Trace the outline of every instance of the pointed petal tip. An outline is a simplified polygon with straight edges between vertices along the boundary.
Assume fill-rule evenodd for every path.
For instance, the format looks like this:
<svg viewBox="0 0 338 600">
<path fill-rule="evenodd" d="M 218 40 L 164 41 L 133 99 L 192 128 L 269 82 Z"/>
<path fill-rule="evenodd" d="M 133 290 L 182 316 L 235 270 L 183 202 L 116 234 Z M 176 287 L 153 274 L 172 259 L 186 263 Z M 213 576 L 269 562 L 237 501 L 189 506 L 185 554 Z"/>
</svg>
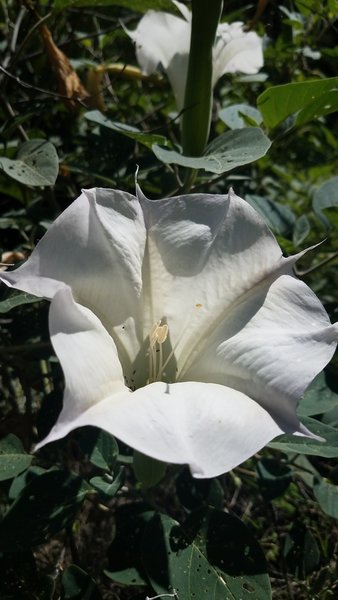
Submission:
<svg viewBox="0 0 338 600">
<path fill-rule="evenodd" d="M 8 277 L 7 273 L 11 273 L 11 271 L 3 271 L 0 277 L 0 282 L 6 285 L 6 286 L 11 288 L 14 287 L 10 280 L 6 278 Z"/>
<path fill-rule="evenodd" d="M 300 422 L 299 427 L 293 434 L 294 435 L 298 437 L 305 437 L 320 442 L 326 442 L 326 439 L 319 435 L 315 434 L 307 428 L 304 424 Z"/>
<path fill-rule="evenodd" d="M 119 20 L 119 22 L 121 26 L 124 31 L 130 38 L 134 40 L 135 38 L 135 30 L 131 30 L 127 28 L 123 21 L 124 20 Z"/>
<path fill-rule="evenodd" d="M 141 204 L 144 202 L 149 202 L 149 199 L 146 197 L 137 181 L 137 177 L 138 171 L 137 169 L 135 176 L 135 181 L 136 197 L 140 203 Z"/>
<path fill-rule="evenodd" d="M 181 2 L 180 2 L 177 0 L 172 0 L 172 2 L 180 12 L 182 16 L 186 21 L 190 22 L 192 17 L 192 14 L 188 7 Z"/>
</svg>

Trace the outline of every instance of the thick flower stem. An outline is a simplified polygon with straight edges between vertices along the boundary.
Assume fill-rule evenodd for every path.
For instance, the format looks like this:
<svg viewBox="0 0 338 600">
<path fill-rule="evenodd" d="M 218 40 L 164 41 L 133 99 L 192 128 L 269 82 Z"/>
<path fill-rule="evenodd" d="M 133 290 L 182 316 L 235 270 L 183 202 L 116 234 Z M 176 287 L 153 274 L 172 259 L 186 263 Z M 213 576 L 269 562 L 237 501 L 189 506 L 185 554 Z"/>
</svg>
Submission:
<svg viewBox="0 0 338 600">
<path fill-rule="evenodd" d="M 192 24 L 190 50 L 184 105 L 184 111 L 182 119 L 182 145 L 184 154 L 190 156 L 201 156 L 205 148 L 209 135 L 212 100 L 212 50 L 224 0 L 213 0 L 209 3 L 204 0 L 192 0 Z"/>
</svg>

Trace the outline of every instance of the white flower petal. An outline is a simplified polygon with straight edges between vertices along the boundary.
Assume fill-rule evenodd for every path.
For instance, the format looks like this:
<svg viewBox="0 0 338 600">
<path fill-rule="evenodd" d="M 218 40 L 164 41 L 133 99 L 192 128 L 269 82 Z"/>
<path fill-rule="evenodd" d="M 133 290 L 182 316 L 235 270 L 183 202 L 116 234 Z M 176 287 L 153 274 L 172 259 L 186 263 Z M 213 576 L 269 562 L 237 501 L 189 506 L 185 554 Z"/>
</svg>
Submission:
<svg viewBox="0 0 338 600">
<path fill-rule="evenodd" d="M 83 191 L 80 197 L 67 208 L 56 220 L 36 247 L 29 260 L 21 267 L 15 271 L 3 273 L 1 279 L 17 288 L 36 295 L 50 299 L 66 284 L 71 286 L 74 297 L 81 304 L 93 310 L 116 340 L 121 340 L 119 350 L 131 363 L 134 359 L 143 336 L 141 307 L 142 283 L 142 265 L 146 236 L 142 210 L 136 198 L 130 194 L 112 190 L 99 188 Z"/>
<path fill-rule="evenodd" d="M 187 7 L 181 3 L 172 0 L 184 18 L 179 18 L 168 13 L 150 10 L 141 19 L 136 29 L 132 31 L 123 26 L 126 32 L 136 44 L 136 51 L 137 59 L 142 71 L 148 75 L 160 67 L 166 71 L 174 93 L 178 110 L 183 109 L 190 47 L 191 27 L 191 13 Z M 262 39 L 254 32 L 245 32 L 243 22 L 237 22 L 230 24 L 224 23 L 218 25 L 213 51 L 213 68 L 212 81 L 213 87 L 223 74 L 239 72 L 247 74 L 256 74 L 263 65 Z"/>
<path fill-rule="evenodd" d="M 286 427 L 293 422 L 296 408 L 299 399 L 313 379 L 329 361 L 334 352 L 338 338 L 338 324 L 331 325 L 325 310 L 313 292 L 302 282 L 289 275 L 281 275 L 274 281 L 263 283 L 236 304 L 233 308 L 210 334 L 204 345 L 196 351 L 195 360 L 183 377 L 184 380 L 196 379 L 202 381 L 212 381 L 225 384 L 248 394 L 268 410 L 270 414 Z"/>
<path fill-rule="evenodd" d="M 63 408 L 58 419 L 57 428 L 60 433 L 59 438 L 67 434 L 72 428 L 72 423 L 81 415 L 100 402 L 105 398 L 123 392 L 129 394 L 129 390 L 125 387 L 122 369 L 117 353 L 115 344 L 97 317 L 88 309 L 75 302 L 69 287 L 65 286 L 56 293 L 51 303 L 49 315 L 49 326 L 52 344 L 59 359 L 64 373 L 66 383 L 63 402 Z"/>
<path fill-rule="evenodd" d="M 179 0 L 172 0 L 172 2 L 180 12 L 182 16 L 186 21 L 190 22 L 191 20 L 192 14 L 188 7 L 184 4 L 183 3 L 178 1 Z"/>
<path fill-rule="evenodd" d="M 263 61 L 262 38 L 258 36 L 255 32 L 245 32 L 243 29 L 243 23 L 238 22 L 230 24 L 220 24 L 217 30 L 216 42 L 213 51 L 213 86 L 221 76 L 226 73 L 233 73 L 238 72 L 248 74 L 256 74 L 263 65 Z"/>
<path fill-rule="evenodd" d="M 144 268 L 144 277 L 147 282 L 146 291 L 151 296 L 145 300 L 145 309 L 151 309 L 144 319 L 149 328 L 156 322 L 165 318 L 169 326 L 170 341 L 175 350 L 179 371 L 201 339 L 206 339 L 218 324 L 222 322 L 227 311 L 246 293 L 275 271 L 287 264 L 274 237 L 261 218 L 246 202 L 230 192 L 228 196 L 195 194 L 157 201 L 148 201 L 138 189 L 148 229 L 148 242 Z"/>
<path fill-rule="evenodd" d="M 65 428 L 57 424 L 44 443 L 57 439 L 72 429 L 86 425 L 97 426 L 104 429 L 141 452 L 162 461 L 189 465 L 193 475 L 202 478 L 213 477 L 230 470 L 251 456 L 274 438 L 285 431 L 264 409 L 247 396 L 230 388 L 214 384 L 190 382 L 169 385 L 159 382 L 147 386 L 129 394 L 125 393 L 115 394 L 83 412 Z M 295 417 L 293 432 L 298 429 L 300 434 L 299 423 Z"/>
<path fill-rule="evenodd" d="M 309 383 L 331 358 L 338 338 L 336 326 L 332 326 L 321 303 L 307 286 L 292 276 L 292 267 L 297 257 L 283 258 L 276 240 L 255 211 L 244 201 L 230 193 L 229 198 L 195 195 L 158 202 L 148 201 L 142 196 L 148 230 L 147 259 L 150 297 L 146 303 L 153 311 L 145 317 L 145 322 L 168 322 L 170 343 L 175 352 L 176 381 L 210 381 L 232 387 L 249 395 L 288 427 L 293 421 L 297 402 Z M 169 380 L 172 375 L 168 367 Z"/>
<path fill-rule="evenodd" d="M 182 53 L 186 54 L 189 52 L 190 38 L 190 25 L 186 20 L 167 13 L 150 10 L 143 16 L 135 30 L 126 30 L 128 34 L 136 44 L 137 57 L 140 65 L 143 72 L 148 75 L 152 73 L 161 65 L 163 69 L 167 69 L 173 57 L 177 53 Z"/>
<path fill-rule="evenodd" d="M 180 18 L 168 13 L 150 10 L 141 19 L 136 29 L 132 31 L 125 28 L 126 33 L 135 41 L 137 59 L 143 73 L 149 75 L 155 71 L 158 67 L 162 67 L 167 73 L 175 95 L 176 101 L 181 109 L 183 104 L 187 71 L 190 42 L 191 24 L 184 18 Z M 180 8 L 182 13 L 187 11 Z"/>
<path fill-rule="evenodd" d="M 184 106 L 185 91 L 186 85 L 188 66 L 188 54 L 176 53 L 170 63 L 167 69 L 167 75 L 174 93 L 176 104 L 178 111 L 182 110 Z"/>
</svg>

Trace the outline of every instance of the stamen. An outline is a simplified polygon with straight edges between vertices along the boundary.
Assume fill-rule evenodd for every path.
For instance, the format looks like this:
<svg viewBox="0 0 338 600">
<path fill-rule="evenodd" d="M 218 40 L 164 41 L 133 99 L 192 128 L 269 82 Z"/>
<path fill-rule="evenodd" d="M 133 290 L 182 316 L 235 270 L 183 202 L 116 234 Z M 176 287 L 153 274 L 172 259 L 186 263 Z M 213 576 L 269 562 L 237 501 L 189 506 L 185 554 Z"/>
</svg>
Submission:
<svg viewBox="0 0 338 600">
<path fill-rule="evenodd" d="M 166 340 L 168 335 L 168 325 L 166 324 L 161 325 L 161 321 L 158 321 L 152 328 L 150 332 L 149 339 L 150 343 L 149 354 L 149 383 L 161 380 L 162 373 L 163 369 L 163 344 Z M 157 366 L 157 351 L 159 354 L 158 369 Z M 159 348 L 156 348 L 158 344 Z"/>
<path fill-rule="evenodd" d="M 155 324 L 151 330 L 150 335 L 150 342 L 153 346 L 156 342 L 159 344 L 163 344 L 167 338 L 168 334 L 168 325 L 166 324 L 161 325 L 161 321 L 160 321 Z"/>
<path fill-rule="evenodd" d="M 162 366 L 162 370 L 164 370 L 175 353 L 177 349 L 177 348 L 181 341 L 183 336 L 184 336 L 187 325 L 189 321 L 189 316 L 188 316 L 184 326 L 183 326 L 181 330 L 181 334 L 178 338 L 176 342 L 163 365 Z M 200 303 L 196 303 L 194 307 L 196 309 L 200 309 L 204 306 Z"/>
<path fill-rule="evenodd" d="M 168 326 L 165 322 L 162 326 L 161 320 L 155 323 L 155 324 L 151 329 L 149 336 L 149 383 L 161 381 L 164 370 L 175 354 L 176 350 L 185 334 L 192 315 L 191 313 L 187 315 L 184 326 L 181 328 L 181 332 L 175 344 L 164 361 L 163 356 L 163 345 L 168 336 L 169 330 Z M 203 307 L 203 303 L 197 302 L 193 307 L 193 311 L 200 311 Z"/>
</svg>

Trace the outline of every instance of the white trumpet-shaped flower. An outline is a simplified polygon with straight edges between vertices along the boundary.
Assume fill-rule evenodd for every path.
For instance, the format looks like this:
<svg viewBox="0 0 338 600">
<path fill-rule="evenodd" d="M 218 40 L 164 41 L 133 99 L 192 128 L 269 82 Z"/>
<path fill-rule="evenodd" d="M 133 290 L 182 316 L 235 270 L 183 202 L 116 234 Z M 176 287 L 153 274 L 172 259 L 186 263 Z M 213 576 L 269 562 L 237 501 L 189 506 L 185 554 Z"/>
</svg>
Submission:
<svg viewBox="0 0 338 600">
<path fill-rule="evenodd" d="M 137 58 L 142 71 L 148 76 L 160 67 L 166 72 L 172 87 L 179 111 L 183 108 L 189 56 L 191 29 L 191 13 L 187 7 L 180 2 L 173 1 L 181 13 L 181 18 L 168 13 L 151 10 L 145 13 L 135 30 L 124 29 L 135 43 Z M 231 24 L 223 23 L 218 25 L 213 51 L 213 66 L 212 81 L 213 87 L 220 77 L 226 73 L 233 73 L 256 74 L 263 65 L 262 38 L 252 31 L 245 32 L 243 22 L 235 22 Z"/>
<path fill-rule="evenodd" d="M 7 284 L 51 301 L 49 323 L 51 339 L 65 376 L 63 408 L 54 427 L 40 445 L 59 439 L 78 427 L 92 425 L 104 429 L 140 452 L 165 462 L 187 463 L 195 477 L 212 477 L 231 469 L 255 453 L 276 436 L 284 432 L 311 436 L 296 416 L 297 401 L 313 378 L 328 362 L 334 351 L 338 334 L 337 325 L 331 325 L 322 304 L 308 287 L 293 276 L 292 269 L 297 257 L 284 258 L 274 237 L 257 213 L 244 201 L 231 192 L 227 196 L 194 194 L 155 201 L 148 200 L 138 188 L 136 197 L 124 192 L 105 189 L 88 189 L 55 221 L 24 265 L 14 271 L 0 274 Z"/>
</svg>

